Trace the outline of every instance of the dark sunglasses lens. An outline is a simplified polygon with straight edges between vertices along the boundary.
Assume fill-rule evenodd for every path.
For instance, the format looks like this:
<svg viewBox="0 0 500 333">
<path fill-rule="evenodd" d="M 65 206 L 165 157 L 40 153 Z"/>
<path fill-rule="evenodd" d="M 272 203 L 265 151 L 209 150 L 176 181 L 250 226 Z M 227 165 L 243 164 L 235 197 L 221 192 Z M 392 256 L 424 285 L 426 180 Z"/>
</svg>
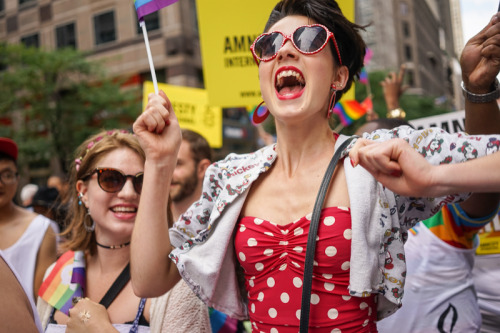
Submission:
<svg viewBox="0 0 500 333">
<path fill-rule="evenodd" d="M 261 36 L 255 45 L 255 52 L 257 56 L 261 59 L 268 59 L 274 56 L 278 51 L 282 44 L 283 37 L 280 33 L 274 32 L 267 35 Z"/>
<path fill-rule="evenodd" d="M 325 43 L 328 37 L 327 32 L 325 29 L 319 26 L 313 26 L 311 27 L 301 27 L 294 32 L 293 36 L 293 40 L 295 44 L 301 51 L 306 52 L 314 52 L 320 49 Z"/>
<path fill-rule="evenodd" d="M 138 175 L 137 174 L 134 178 L 133 183 L 135 191 L 140 194 L 142 190 L 143 183 L 143 179 L 144 175 L 142 174 Z"/>
<path fill-rule="evenodd" d="M 98 181 L 100 186 L 104 191 L 109 192 L 118 192 L 123 186 L 126 180 L 124 175 L 119 172 L 115 170 L 99 170 L 98 175 Z"/>
</svg>

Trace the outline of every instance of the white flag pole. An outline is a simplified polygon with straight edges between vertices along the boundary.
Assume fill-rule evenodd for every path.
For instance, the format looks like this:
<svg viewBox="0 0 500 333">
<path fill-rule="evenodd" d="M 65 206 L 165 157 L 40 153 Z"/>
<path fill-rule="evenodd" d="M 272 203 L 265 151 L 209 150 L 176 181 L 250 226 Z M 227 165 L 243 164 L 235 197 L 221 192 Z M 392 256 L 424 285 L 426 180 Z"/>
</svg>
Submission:
<svg viewBox="0 0 500 333">
<path fill-rule="evenodd" d="M 147 52 L 150 69 L 154 86 L 155 92 L 157 95 L 159 92 L 158 85 L 156 76 L 152 57 L 146 28 L 144 20 L 141 20 L 139 23 L 142 29 L 146 48 Z"/>
</svg>

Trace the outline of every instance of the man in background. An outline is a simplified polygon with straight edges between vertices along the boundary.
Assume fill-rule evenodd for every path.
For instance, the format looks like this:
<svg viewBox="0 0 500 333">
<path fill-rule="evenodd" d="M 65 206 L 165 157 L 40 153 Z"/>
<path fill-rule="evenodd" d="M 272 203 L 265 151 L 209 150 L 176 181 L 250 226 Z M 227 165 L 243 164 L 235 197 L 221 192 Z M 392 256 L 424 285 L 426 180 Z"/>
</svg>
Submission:
<svg viewBox="0 0 500 333">
<path fill-rule="evenodd" d="M 182 128 L 182 140 L 178 155 L 177 164 L 173 174 L 173 178 L 171 186 L 170 194 L 172 201 L 172 210 L 174 217 L 174 221 L 178 220 L 179 216 L 187 210 L 189 206 L 200 198 L 202 191 L 202 185 L 205 172 L 208 167 L 212 162 L 212 150 L 205 138 L 196 132 Z"/>
<path fill-rule="evenodd" d="M 203 181 L 207 169 L 212 162 L 212 150 L 205 138 L 196 132 L 182 128 L 182 140 L 178 155 L 177 164 L 173 174 L 170 195 L 172 202 L 171 206 L 173 215 L 175 221 L 195 202 L 201 198 Z M 211 326 L 213 333 L 231 333 L 244 332 L 243 323 L 236 320 L 219 311 L 209 308 Z"/>
</svg>

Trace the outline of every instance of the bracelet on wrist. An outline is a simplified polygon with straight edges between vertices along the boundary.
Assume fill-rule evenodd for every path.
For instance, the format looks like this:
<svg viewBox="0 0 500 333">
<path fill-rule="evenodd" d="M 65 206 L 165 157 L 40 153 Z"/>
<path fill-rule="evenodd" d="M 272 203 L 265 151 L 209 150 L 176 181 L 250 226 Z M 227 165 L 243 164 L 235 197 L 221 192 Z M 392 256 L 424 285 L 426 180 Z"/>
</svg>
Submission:
<svg viewBox="0 0 500 333">
<path fill-rule="evenodd" d="M 463 93 L 464 96 L 467 101 L 474 103 L 488 103 L 494 101 L 496 101 L 499 97 L 500 99 L 500 90 L 499 83 L 498 79 L 495 79 L 495 81 L 492 87 L 492 91 L 488 93 L 484 94 L 476 94 L 471 92 L 466 89 L 463 81 L 461 82 L 461 86 Z"/>
<path fill-rule="evenodd" d="M 401 108 L 395 108 L 397 109 L 390 110 L 386 115 L 387 118 L 399 118 L 403 119 L 407 116 L 406 115 L 405 111 Z"/>
</svg>

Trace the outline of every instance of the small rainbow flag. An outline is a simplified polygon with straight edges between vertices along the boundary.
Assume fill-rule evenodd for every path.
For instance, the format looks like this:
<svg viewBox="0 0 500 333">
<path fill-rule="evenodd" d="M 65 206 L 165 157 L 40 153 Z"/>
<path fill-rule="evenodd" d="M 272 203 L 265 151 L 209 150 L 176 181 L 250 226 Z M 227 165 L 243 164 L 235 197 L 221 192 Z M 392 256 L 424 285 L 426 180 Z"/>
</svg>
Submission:
<svg viewBox="0 0 500 333">
<path fill-rule="evenodd" d="M 371 60 L 373 56 L 373 51 L 369 48 L 368 47 L 365 49 L 364 64 L 365 65 L 367 65 Z"/>
<path fill-rule="evenodd" d="M 362 67 L 361 72 L 360 70 L 359 82 L 363 84 L 368 84 L 368 74 L 365 67 Z"/>
<path fill-rule="evenodd" d="M 333 112 L 338 115 L 343 126 L 348 126 L 363 116 L 367 111 L 358 101 L 354 100 L 344 100 L 346 101 L 341 101 L 336 104 L 334 108 Z"/>
<path fill-rule="evenodd" d="M 210 307 L 209 308 L 209 312 L 211 327 L 213 333 L 232 333 L 238 331 L 238 320 L 230 317 L 229 316 Z"/>
<path fill-rule="evenodd" d="M 143 17 L 160 9 L 168 6 L 178 1 L 179 0 L 134 0 L 134 4 L 137 12 L 138 19 L 139 21 L 143 20 Z"/>
<path fill-rule="evenodd" d="M 83 251 L 67 251 L 57 261 L 54 267 L 40 287 L 38 295 L 53 307 L 69 316 L 69 310 L 73 307 L 72 300 L 73 297 L 83 297 L 85 284 L 85 270 L 84 255 Z"/>
</svg>

